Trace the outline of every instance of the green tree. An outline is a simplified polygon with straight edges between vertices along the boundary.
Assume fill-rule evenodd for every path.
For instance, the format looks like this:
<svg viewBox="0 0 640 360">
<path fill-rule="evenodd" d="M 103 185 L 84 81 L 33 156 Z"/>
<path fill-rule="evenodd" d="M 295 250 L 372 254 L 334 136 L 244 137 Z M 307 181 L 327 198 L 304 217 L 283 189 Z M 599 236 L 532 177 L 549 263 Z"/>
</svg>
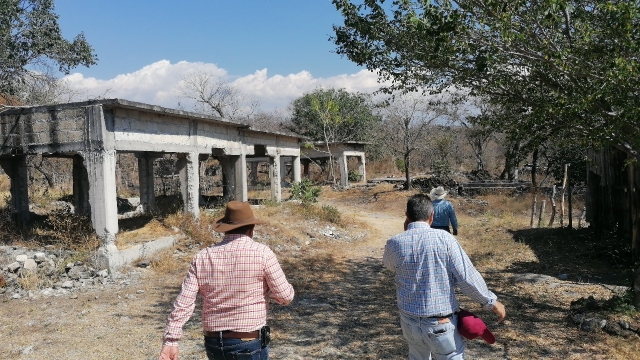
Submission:
<svg viewBox="0 0 640 360">
<path fill-rule="evenodd" d="M 373 129 L 380 118 L 373 113 L 368 95 L 359 93 L 350 93 L 345 90 L 331 88 L 329 89 L 317 89 L 293 101 L 292 106 L 292 116 L 291 123 L 288 129 L 296 133 L 309 138 L 313 141 L 322 141 L 325 145 L 328 156 L 329 174 L 331 181 L 335 183 L 334 163 L 330 145 L 337 142 L 358 141 L 364 141 L 369 140 Z"/>
<path fill-rule="evenodd" d="M 387 89 L 437 91 L 452 86 L 471 90 L 472 95 L 487 96 L 491 102 L 510 108 L 508 112 L 521 114 L 514 118 L 496 117 L 491 125 L 518 138 L 525 132 L 539 144 L 551 138 L 564 139 L 590 146 L 611 144 L 638 158 L 640 146 L 639 128 L 640 109 L 637 105 L 637 90 L 640 86 L 640 31 L 640 3 L 636 1 L 521 0 L 509 1 L 481 0 L 435 0 L 431 1 L 399 0 L 388 2 L 377 0 L 358 1 L 334 0 L 334 4 L 344 17 L 344 25 L 334 27 L 337 51 L 355 62 L 379 73 L 381 79 L 393 82 Z"/>
<path fill-rule="evenodd" d="M 309 138 L 314 141 L 344 142 L 349 141 L 366 141 L 370 139 L 372 126 L 379 121 L 379 116 L 375 115 L 368 94 L 358 93 L 351 93 L 343 89 L 328 88 L 324 89 L 319 88 L 294 100 L 291 106 L 292 110 L 292 119 L 289 127 L 291 131 Z"/>
<path fill-rule="evenodd" d="M 59 16 L 54 13 L 54 7 L 53 0 L 0 0 L 0 87 L 0 93 L 17 96 L 21 96 L 20 92 L 26 87 L 32 87 L 32 83 L 48 76 L 55 69 L 67 75 L 73 67 L 80 65 L 89 66 L 97 63 L 97 57 L 81 32 L 71 42 L 63 38 L 57 21 Z"/>
</svg>

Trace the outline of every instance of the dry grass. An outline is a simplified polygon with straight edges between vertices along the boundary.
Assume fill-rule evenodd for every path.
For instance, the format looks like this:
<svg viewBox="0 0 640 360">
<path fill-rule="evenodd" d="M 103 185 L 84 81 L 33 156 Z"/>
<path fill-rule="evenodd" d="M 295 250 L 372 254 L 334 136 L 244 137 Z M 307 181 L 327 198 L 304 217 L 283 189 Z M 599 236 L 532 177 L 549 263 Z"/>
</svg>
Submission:
<svg viewBox="0 0 640 360">
<path fill-rule="evenodd" d="M 175 232 L 156 219 L 143 219 L 132 219 L 135 220 L 143 220 L 145 223 L 140 227 L 136 227 L 131 230 L 123 229 L 121 226 L 121 230 L 117 235 L 115 242 L 115 245 L 120 249 L 125 249 L 131 246 L 175 234 Z"/>
<path fill-rule="evenodd" d="M 33 270 L 29 270 L 21 273 L 17 281 L 20 287 L 24 290 L 29 291 L 36 290 L 41 288 L 45 282 L 45 279 L 39 275 L 37 271 Z"/>
</svg>

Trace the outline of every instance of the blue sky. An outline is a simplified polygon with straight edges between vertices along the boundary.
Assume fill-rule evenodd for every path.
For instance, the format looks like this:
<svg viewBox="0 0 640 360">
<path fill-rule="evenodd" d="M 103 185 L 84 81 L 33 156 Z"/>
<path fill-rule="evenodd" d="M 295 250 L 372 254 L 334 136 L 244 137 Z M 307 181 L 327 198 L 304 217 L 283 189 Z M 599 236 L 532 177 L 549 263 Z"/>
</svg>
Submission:
<svg viewBox="0 0 640 360">
<path fill-rule="evenodd" d="M 177 101 L 169 95 L 186 72 L 203 68 L 221 75 L 234 85 L 262 99 L 265 109 L 283 108 L 294 98 L 319 86 L 343 87 L 353 91 L 374 91 L 374 75 L 333 52 L 334 46 L 329 38 L 332 34 L 332 26 L 341 22 L 342 18 L 329 0 L 193 0 L 189 1 L 147 0 L 56 0 L 55 4 L 62 32 L 69 40 L 82 31 L 99 57 L 98 64 L 88 68 L 80 67 L 73 70 L 74 74 L 69 80 L 73 87 L 85 91 L 87 97 L 102 95 L 152 103 L 171 107 Z M 163 95 L 154 94 L 154 85 Z M 135 87 L 147 86 L 136 93 Z"/>
</svg>

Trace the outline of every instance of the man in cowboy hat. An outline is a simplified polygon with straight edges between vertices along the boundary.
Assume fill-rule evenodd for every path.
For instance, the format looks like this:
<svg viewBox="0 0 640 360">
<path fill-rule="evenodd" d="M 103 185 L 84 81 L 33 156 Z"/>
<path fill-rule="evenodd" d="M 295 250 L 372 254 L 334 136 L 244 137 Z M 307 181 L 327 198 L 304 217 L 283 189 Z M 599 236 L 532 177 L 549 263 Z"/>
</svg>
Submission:
<svg viewBox="0 0 640 360">
<path fill-rule="evenodd" d="M 265 224 L 255 217 L 247 202 L 230 201 L 226 208 L 225 216 L 217 221 L 214 230 L 225 233 L 224 239 L 220 243 L 207 247 L 196 254 L 169 317 L 163 339 L 163 345 L 159 360 L 178 360 L 178 342 L 182 336 L 182 327 L 194 312 L 196 297 L 199 293 L 202 298 L 202 323 L 206 353 L 210 360 L 238 358 L 247 359 L 268 359 L 269 329 L 266 325 L 267 310 L 270 298 L 282 305 L 288 305 L 294 298 L 294 289 L 287 280 L 274 253 L 265 245 L 252 241 L 255 224 Z"/>
<path fill-rule="evenodd" d="M 473 338 L 482 330 L 483 339 L 491 341 L 489 334 L 468 318 L 462 325 L 468 325 L 463 333 L 457 330 L 460 306 L 455 293 L 456 288 L 487 310 L 491 310 L 498 315 L 498 321 L 502 321 L 506 314 L 504 305 L 498 301 L 496 295 L 488 289 L 484 280 L 455 238 L 449 233 L 433 229 L 430 225 L 433 221 L 433 204 L 425 194 L 417 194 L 408 199 L 406 211 L 405 231 L 388 240 L 384 249 L 383 262 L 385 267 L 395 273 L 396 292 L 402 332 L 408 344 L 410 360 L 432 359 L 437 360 L 459 360 L 464 359 L 465 343 L 461 335 Z"/>
<path fill-rule="evenodd" d="M 457 220 L 453 206 L 450 202 L 444 199 L 448 192 L 441 186 L 437 186 L 439 187 L 432 189 L 429 196 L 432 201 L 434 209 L 434 219 L 431 228 L 444 230 L 451 233 L 449 225 L 451 224 L 453 230 L 452 234 L 457 236 L 458 230 L 458 225 Z"/>
</svg>

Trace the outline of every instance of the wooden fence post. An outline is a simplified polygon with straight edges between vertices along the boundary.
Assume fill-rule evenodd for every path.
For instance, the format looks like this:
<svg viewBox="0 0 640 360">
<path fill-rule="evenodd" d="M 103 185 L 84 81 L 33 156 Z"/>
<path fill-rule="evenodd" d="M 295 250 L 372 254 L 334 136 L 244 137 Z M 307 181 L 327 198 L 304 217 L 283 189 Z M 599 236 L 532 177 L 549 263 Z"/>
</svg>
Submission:
<svg viewBox="0 0 640 360">
<path fill-rule="evenodd" d="M 534 226 L 534 221 L 536 213 L 537 205 L 537 192 L 534 196 L 531 213 L 530 226 L 532 229 Z"/>
<path fill-rule="evenodd" d="M 555 220 L 556 212 L 556 205 L 555 201 L 556 191 L 556 187 L 557 186 L 553 185 L 552 190 L 552 194 L 550 198 L 552 206 L 551 214 L 550 219 L 548 225 L 548 227 L 552 227 Z"/>
<path fill-rule="evenodd" d="M 561 203 L 561 207 L 560 226 L 564 227 L 565 208 L 564 204 L 565 200 L 565 196 L 567 181 L 568 164 L 564 164 L 564 173 L 562 185 Z"/>
<path fill-rule="evenodd" d="M 545 213 L 546 200 L 542 200 L 541 203 L 539 217 L 538 222 L 538 226 L 539 228 L 542 227 L 544 217 Z"/>
</svg>

